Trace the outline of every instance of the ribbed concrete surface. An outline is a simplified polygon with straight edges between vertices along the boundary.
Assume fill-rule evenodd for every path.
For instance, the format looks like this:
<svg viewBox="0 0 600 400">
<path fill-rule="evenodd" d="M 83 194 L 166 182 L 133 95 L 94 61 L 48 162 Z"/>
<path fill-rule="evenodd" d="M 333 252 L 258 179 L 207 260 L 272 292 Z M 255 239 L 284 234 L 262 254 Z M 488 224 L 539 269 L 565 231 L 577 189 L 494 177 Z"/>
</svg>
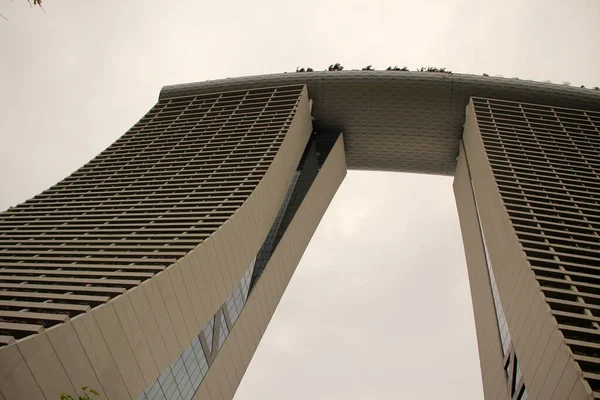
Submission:
<svg viewBox="0 0 600 400">
<path fill-rule="evenodd" d="M 344 132 L 348 169 L 382 170 L 454 175 L 459 140 L 462 134 L 466 106 L 470 97 L 475 96 L 590 110 L 600 110 L 600 91 L 562 85 L 514 79 L 442 73 L 382 71 L 327 71 L 306 73 L 285 73 L 224 79 L 163 87 L 160 99 L 197 94 L 252 88 L 299 84 L 307 84 L 310 97 L 314 100 L 313 112 L 316 129 L 323 132 L 336 131 Z"/>
</svg>

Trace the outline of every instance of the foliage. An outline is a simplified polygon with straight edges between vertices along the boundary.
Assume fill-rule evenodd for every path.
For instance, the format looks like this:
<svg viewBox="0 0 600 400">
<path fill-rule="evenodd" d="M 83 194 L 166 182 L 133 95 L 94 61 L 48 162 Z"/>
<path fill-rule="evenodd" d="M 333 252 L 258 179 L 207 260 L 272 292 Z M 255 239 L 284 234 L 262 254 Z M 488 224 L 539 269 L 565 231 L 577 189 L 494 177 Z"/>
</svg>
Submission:
<svg viewBox="0 0 600 400">
<path fill-rule="evenodd" d="M 452 71 L 445 69 L 447 68 L 427 67 L 421 67 L 416 69 L 417 72 L 428 72 L 439 73 L 452 74 Z M 329 66 L 325 71 L 341 71 L 345 68 L 339 63 L 336 63 Z M 393 67 L 391 66 L 387 67 L 385 71 L 409 71 L 408 67 L 405 66 L 400 69 L 397 65 Z M 315 71 L 310 67 L 304 68 L 297 67 L 295 72 L 311 72 Z M 364 67 L 363 66 L 362 71 L 375 71 L 376 69 L 372 65 L 368 65 Z M 563 81 L 561 85 L 569 86 L 572 84 L 567 81 Z M 594 87 L 590 87 L 591 90 L 600 91 L 600 87 L 596 86 Z M 33 0 L 35 4 L 40 4 L 42 0 Z M 589 89 L 585 85 L 581 85 L 580 88 L 585 89 Z M 487 73 L 486 73 L 481 74 L 485 77 L 491 76 Z M 493 76 L 502 78 L 504 75 L 495 75 Z M 549 80 L 545 80 L 544 83 L 553 83 Z M 517 77 L 511 78 L 515 80 L 521 80 Z"/>
<path fill-rule="evenodd" d="M 422 67 L 415 70 L 418 72 L 426 72 L 445 73 L 450 74 L 453 72 L 446 69 L 446 68 L 426 67 Z"/>
<path fill-rule="evenodd" d="M 32 0 L 27 0 L 27 1 L 31 7 L 36 6 L 40 7 L 45 13 L 44 7 L 43 9 L 42 5 L 42 0 L 33 0 L 33 3 Z M 7 19 L 3 14 L 0 13 L 0 18 L 4 19 L 4 20 L 8 21 L 8 17 Z"/>
<path fill-rule="evenodd" d="M 77 396 L 79 397 L 74 397 L 67 393 L 61 393 L 61 395 L 59 400 L 92 400 L 92 395 L 98 398 L 99 394 L 96 390 L 86 387 L 88 386 L 84 386 L 80 389 L 82 389 L 83 395 Z"/>
<path fill-rule="evenodd" d="M 390 65 L 386 70 L 387 71 L 408 71 L 408 68 L 405 66 L 401 68 L 400 69 L 397 65 L 392 68 Z"/>
</svg>

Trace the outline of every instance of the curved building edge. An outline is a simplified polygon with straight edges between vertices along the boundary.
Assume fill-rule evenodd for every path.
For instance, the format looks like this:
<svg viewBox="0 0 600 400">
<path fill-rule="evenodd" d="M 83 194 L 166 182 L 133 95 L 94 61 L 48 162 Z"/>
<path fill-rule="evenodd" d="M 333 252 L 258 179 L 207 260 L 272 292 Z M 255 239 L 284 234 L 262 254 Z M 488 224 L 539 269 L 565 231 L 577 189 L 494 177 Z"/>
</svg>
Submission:
<svg viewBox="0 0 600 400">
<path fill-rule="evenodd" d="M 276 155 L 259 183 L 243 204 L 219 227 L 206 239 L 177 261 L 132 289 L 87 312 L 0 349 L 0 399 L 58 399 L 61 393 L 81 393 L 81 387 L 86 386 L 101 392 L 99 399 L 136 399 L 189 346 L 193 339 L 223 305 L 240 281 L 259 250 L 276 216 L 312 131 L 308 94 L 304 88 L 290 125 Z"/>
<path fill-rule="evenodd" d="M 471 99 L 467 108 L 467 114 L 453 187 L 460 221 L 469 278 L 485 399 L 505 399 L 508 395 L 510 399 L 589 400 L 597 398 L 599 392 L 594 392 L 558 324 L 513 223 L 502 195 L 485 146 L 480 122 L 474 108 L 474 101 L 483 99 Z"/>
</svg>

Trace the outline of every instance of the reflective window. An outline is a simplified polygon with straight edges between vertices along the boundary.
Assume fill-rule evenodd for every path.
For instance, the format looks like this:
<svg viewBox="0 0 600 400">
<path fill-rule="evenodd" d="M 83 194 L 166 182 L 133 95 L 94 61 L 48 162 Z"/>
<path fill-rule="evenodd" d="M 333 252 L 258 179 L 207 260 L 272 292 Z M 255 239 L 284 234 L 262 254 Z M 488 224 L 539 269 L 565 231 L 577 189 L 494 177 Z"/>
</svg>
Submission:
<svg viewBox="0 0 600 400">
<path fill-rule="evenodd" d="M 171 369 L 173 369 L 173 373 L 175 377 L 176 384 L 179 390 L 182 394 L 186 391 L 185 389 L 191 387 L 191 383 L 186 369 L 183 361 L 183 357 L 180 356 L 176 361 L 175 366 Z"/>
<path fill-rule="evenodd" d="M 231 297 L 227 300 L 226 305 L 227 311 L 232 324 L 236 321 L 238 316 L 241 309 L 238 305 L 236 299 L 242 296 L 241 290 L 241 286 L 239 284 L 234 291 Z"/>
<path fill-rule="evenodd" d="M 208 361 L 199 336 L 195 336 L 191 343 L 173 363 L 162 372 L 158 379 L 139 396 L 137 400 L 192 400 L 195 393 L 209 369 Z M 207 341 L 209 354 L 213 352 L 213 340 L 215 328 L 215 320 L 218 321 L 219 328 L 218 347 L 216 351 L 222 347 L 230 331 L 227 325 L 224 313 L 226 308 L 233 326 L 237 319 L 246 301 L 255 261 L 253 261 L 227 301 L 200 333 Z"/>
<path fill-rule="evenodd" d="M 252 279 L 256 280 L 266 265 L 277 243 L 277 234 L 287 207 L 289 203 L 299 175 L 298 170 L 291 183 L 282 205 L 270 231 L 258 254 L 249 266 L 246 272 L 227 300 L 192 342 L 174 362 L 162 372 L 158 379 L 139 396 L 138 400 L 191 400 L 209 369 L 208 359 L 215 356 L 222 346 L 238 318 L 245 304 L 251 289 Z M 218 329 L 217 349 L 213 348 L 215 329 Z M 206 340 L 207 349 L 204 349 L 200 337 Z M 231 327 L 227 324 L 225 313 L 227 312 Z M 256 272 L 256 267 L 260 260 L 260 271 Z"/>
<path fill-rule="evenodd" d="M 201 378 L 203 378 L 208 368 L 208 364 L 203 350 L 202 349 L 199 339 L 197 342 L 193 343 L 193 350 L 196 358 L 199 364 L 199 374 Z M 192 382 L 196 382 L 193 379 Z"/>
<path fill-rule="evenodd" d="M 155 400 L 161 397 L 157 395 L 161 392 L 161 390 L 160 385 L 158 381 L 155 381 L 154 383 L 147 392 L 144 392 L 146 396 L 147 400 Z"/>
<path fill-rule="evenodd" d="M 522 376 L 516 355 L 514 351 L 511 347 L 511 338 L 504 311 L 501 302 L 494 274 L 489 256 L 485 237 L 481 223 L 477 201 L 474 196 L 478 222 L 483 244 L 486 262 L 494 304 L 495 311 L 501 342 L 502 351 L 505 357 L 509 354 L 507 365 L 505 365 L 505 370 L 509 386 L 509 394 L 511 398 L 514 398 L 522 380 Z M 517 398 L 522 400 L 528 398 L 524 384 Z M 471 180 L 471 186 L 473 193 L 473 183 Z"/>
<path fill-rule="evenodd" d="M 276 246 L 279 229 L 297 183 L 301 171 L 297 170 L 287 191 L 282 204 L 267 236 L 257 255 L 256 262 L 253 272 L 253 277 L 249 286 L 253 286 L 255 281 L 260 277 Z"/>
<path fill-rule="evenodd" d="M 176 389 L 175 380 L 170 368 L 168 367 L 159 378 L 159 382 L 162 390 L 166 398 L 170 399 L 175 397 L 178 395 L 178 391 Z"/>
<path fill-rule="evenodd" d="M 204 336 L 208 345 L 208 350 L 209 354 L 212 353 L 213 332 L 214 330 L 214 316 L 205 327 L 203 331 Z"/>
<path fill-rule="evenodd" d="M 218 348 L 220 351 L 220 349 L 225 341 L 225 340 L 229 333 L 229 331 L 226 324 L 225 318 L 223 312 L 221 312 L 220 315 L 220 331 L 218 344 Z"/>
</svg>

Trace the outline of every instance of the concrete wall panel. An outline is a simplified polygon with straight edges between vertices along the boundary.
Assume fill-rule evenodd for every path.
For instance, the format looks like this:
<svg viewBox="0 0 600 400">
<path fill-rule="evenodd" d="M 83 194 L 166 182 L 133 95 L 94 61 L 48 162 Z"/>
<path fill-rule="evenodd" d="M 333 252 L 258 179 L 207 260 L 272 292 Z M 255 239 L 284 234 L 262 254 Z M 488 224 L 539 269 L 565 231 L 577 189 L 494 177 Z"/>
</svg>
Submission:
<svg viewBox="0 0 600 400">
<path fill-rule="evenodd" d="M 72 385 L 65 371 L 48 338 L 47 333 L 44 332 L 35 336 L 29 340 L 20 341 L 17 346 L 30 369 L 46 398 L 54 400 L 59 398 L 61 393 L 65 392 L 74 394 L 76 390 Z"/>
<path fill-rule="evenodd" d="M 192 337 L 187 328 L 182 310 L 177 298 L 170 276 L 167 270 L 166 270 L 153 277 L 156 281 L 165 306 L 174 330 L 177 337 L 180 348 L 180 353 L 191 343 Z"/>
<path fill-rule="evenodd" d="M 146 384 L 139 366 L 122 327 L 112 302 L 94 309 L 92 313 L 100 330 L 109 352 L 116 365 L 117 369 L 121 376 L 127 388 L 132 399 L 136 399 L 138 395 L 145 389 Z"/>
<path fill-rule="evenodd" d="M 219 293 L 219 286 L 217 278 L 222 279 L 221 273 L 209 262 L 208 255 L 208 249 L 210 244 L 206 243 L 212 240 L 210 238 L 205 240 L 203 246 L 198 247 L 188 254 L 184 259 L 185 260 L 191 257 L 191 264 L 193 267 L 193 272 L 201 294 L 203 306 L 207 314 L 207 318 L 203 326 L 214 314 L 222 304 L 219 301 L 223 295 Z"/>
<path fill-rule="evenodd" d="M 97 376 L 102 388 L 104 395 L 111 400 L 131 399 L 131 396 L 103 336 L 99 326 L 91 312 L 77 317 L 73 319 L 73 326 L 88 359 Z"/>
<path fill-rule="evenodd" d="M 183 317 L 183 319 L 190 337 L 191 338 L 197 335 L 204 326 L 197 321 L 186 286 L 183 279 L 182 272 L 182 267 L 180 261 L 171 266 L 166 269 L 166 271 L 171 281 L 173 289 Z"/>
<path fill-rule="evenodd" d="M 130 296 L 125 295 L 118 298 L 112 303 L 128 343 L 132 351 L 145 382 L 146 386 L 150 385 L 160 373 L 152 353 L 151 346 L 147 339 L 148 333 L 143 329 L 141 324 L 131 302 Z M 163 351 L 165 350 L 162 341 L 158 345 L 162 347 Z M 164 352 L 165 357 L 167 352 Z"/>
<path fill-rule="evenodd" d="M 0 393 L 8 400 L 17 400 L 25 398 L 38 399 L 43 399 L 45 398 L 32 372 L 29 368 L 17 346 L 13 345 L 0 349 L 0 375 L 2 379 L 0 382 Z"/>
<path fill-rule="evenodd" d="M 72 321 L 59 325 L 48 330 L 46 333 L 56 354 L 60 361 L 62 366 L 67 374 L 72 385 L 77 392 L 81 394 L 80 387 L 87 386 L 96 390 L 100 393 L 99 400 L 107 399 L 106 393 L 98 378 L 74 328 Z"/>
<path fill-rule="evenodd" d="M 157 370 L 155 375 L 166 368 L 170 363 L 170 356 L 154 313 L 144 286 L 139 286 L 128 292 L 127 297 L 130 301 L 138 321 L 147 341 L 148 347 L 153 357 Z M 169 340 L 172 345 L 172 352 L 176 351 L 177 346 Z M 115 305 L 118 313 L 119 307 Z"/>
<path fill-rule="evenodd" d="M 179 356 L 183 350 L 184 347 L 180 344 L 177 336 L 174 327 L 171 317 L 168 312 L 156 279 L 150 279 L 142 284 L 144 291 L 152 313 L 159 329 L 169 357 L 169 364 Z"/>
<path fill-rule="evenodd" d="M 187 293 L 189 297 L 191 307 L 197 324 L 201 330 L 204 326 L 206 321 L 210 320 L 210 317 L 205 309 L 204 302 L 203 300 L 209 297 L 205 287 L 197 284 L 195 269 L 199 269 L 199 266 L 194 264 L 194 259 L 189 257 L 179 260 L 178 262 L 182 276 L 183 282 L 186 288 Z M 208 307 L 206 308 L 210 309 L 213 307 Z"/>
</svg>

